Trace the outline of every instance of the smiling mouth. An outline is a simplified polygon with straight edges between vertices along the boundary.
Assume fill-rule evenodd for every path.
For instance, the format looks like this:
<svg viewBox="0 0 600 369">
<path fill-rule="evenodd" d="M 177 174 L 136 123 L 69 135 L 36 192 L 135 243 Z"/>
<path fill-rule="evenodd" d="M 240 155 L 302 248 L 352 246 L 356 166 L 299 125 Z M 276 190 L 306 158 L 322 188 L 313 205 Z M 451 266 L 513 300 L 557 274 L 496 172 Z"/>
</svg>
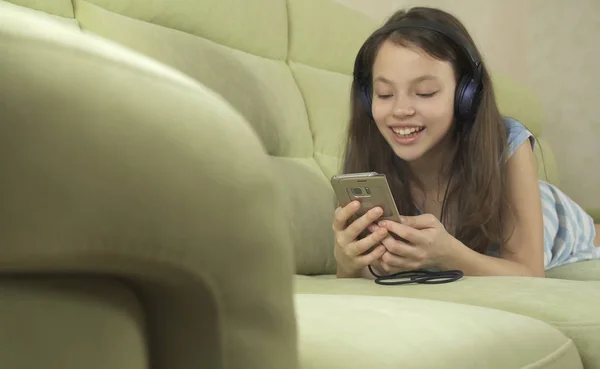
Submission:
<svg viewBox="0 0 600 369">
<path fill-rule="evenodd" d="M 405 138 L 409 138 L 417 136 L 417 135 L 425 129 L 425 127 L 418 127 L 404 128 L 400 128 L 392 127 L 391 130 L 398 136 Z"/>
</svg>

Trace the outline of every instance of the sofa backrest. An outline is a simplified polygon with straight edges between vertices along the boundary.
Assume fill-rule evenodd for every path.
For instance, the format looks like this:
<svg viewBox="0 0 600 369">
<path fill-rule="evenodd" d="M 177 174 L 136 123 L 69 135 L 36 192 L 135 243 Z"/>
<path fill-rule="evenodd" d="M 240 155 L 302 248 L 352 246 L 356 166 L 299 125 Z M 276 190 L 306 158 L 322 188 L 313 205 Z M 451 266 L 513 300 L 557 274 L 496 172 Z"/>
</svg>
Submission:
<svg viewBox="0 0 600 369">
<path fill-rule="evenodd" d="M 330 273 L 334 271 L 332 219 L 336 203 L 328 178 L 340 171 L 345 129 L 349 116 L 349 95 L 354 58 L 362 42 L 378 25 L 373 20 L 332 0 L 204 0 L 200 1 L 148 0 L 44 0 L 9 0 L 14 3 L 27 6 L 62 17 L 67 21 L 73 21 L 85 32 L 92 32 L 122 44 L 178 69 L 199 81 L 222 96 L 243 115 L 259 136 L 278 174 L 280 195 L 287 206 L 289 227 L 294 241 L 297 273 L 302 274 Z M 537 135 L 543 148 L 545 171 L 540 165 L 540 173 L 547 172 L 549 181 L 556 182 L 557 178 L 552 154 L 541 134 L 542 115 L 539 102 L 528 90 L 501 76 L 494 74 L 499 102 L 503 113 L 521 120 Z"/>
</svg>

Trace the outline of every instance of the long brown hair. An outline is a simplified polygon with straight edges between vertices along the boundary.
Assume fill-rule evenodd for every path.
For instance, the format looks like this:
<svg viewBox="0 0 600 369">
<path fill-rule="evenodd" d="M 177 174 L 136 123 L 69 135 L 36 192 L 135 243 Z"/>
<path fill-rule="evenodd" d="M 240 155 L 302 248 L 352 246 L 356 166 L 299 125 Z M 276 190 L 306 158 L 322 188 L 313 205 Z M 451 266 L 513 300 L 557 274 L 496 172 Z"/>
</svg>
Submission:
<svg viewBox="0 0 600 369">
<path fill-rule="evenodd" d="M 448 168 L 451 175 L 444 198 L 440 220 L 455 237 L 472 249 L 483 252 L 494 242 L 504 243 L 509 236 L 506 232 L 511 224 L 508 217 L 511 213 L 507 200 L 506 165 L 507 134 L 503 118 L 497 105 L 491 79 L 486 69 L 482 66 L 482 86 L 474 118 L 471 122 L 455 121 L 453 125 L 453 139 L 457 146 L 454 159 Z M 382 43 L 388 39 L 400 46 L 416 46 L 438 60 L 451 62 L 457 79 L 472 68 L 464 51 L 444 36 L 434 31 L 418 28 L 394 28 L 394 24 L 403 20 L 419 20 L 434 21 L 463 35 L 476 51 L 473 40 L 461 22 L 453 16 L 441 10 L 424 7 L 416 7 L 407 11 L 399 10 L 380 29 L 375 31 L 364 43 L 357 56 L 355 73 L 351 93 L 351 119 L 349 124 L 343 173 L 375 171 L 387 175 L 400 214 L 413 215 L 417 210 L 409 186 L 413 179 L 405 162 L 396 155 L 379 131 L 370 114 L 370 106 L 364 103 L 363 94 L 365 83 L 369 88 L 369 94 L 372 94 L 372 71 L 375 58 Z"/>
</svg>

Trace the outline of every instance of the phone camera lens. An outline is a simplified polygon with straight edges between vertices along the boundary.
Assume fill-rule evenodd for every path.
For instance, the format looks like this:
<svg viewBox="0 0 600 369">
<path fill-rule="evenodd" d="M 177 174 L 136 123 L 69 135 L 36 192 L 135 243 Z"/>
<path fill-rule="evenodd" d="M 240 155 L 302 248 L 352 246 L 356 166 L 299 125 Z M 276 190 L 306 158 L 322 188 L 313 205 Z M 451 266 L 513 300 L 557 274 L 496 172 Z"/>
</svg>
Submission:
<svg viewBox="0 0 600 369">
<path fill-rule="evenodd" d="M 362 195 L 363 191 L 362 193 L 362 189 L 357 187 L 358 188 L 353 188 L 352 191 L 354 194 L 355 195 Z"/>
</svg>

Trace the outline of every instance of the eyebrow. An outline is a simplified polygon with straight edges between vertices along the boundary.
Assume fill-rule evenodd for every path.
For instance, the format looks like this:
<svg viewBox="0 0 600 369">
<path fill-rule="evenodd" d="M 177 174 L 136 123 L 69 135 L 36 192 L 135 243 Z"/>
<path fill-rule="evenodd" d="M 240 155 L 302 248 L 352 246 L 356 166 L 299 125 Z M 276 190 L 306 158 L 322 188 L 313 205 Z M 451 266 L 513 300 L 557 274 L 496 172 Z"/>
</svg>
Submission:
<svg viewBox="0 0 600 369">
<path fill-rule="evenodd" d="M 438 77 L 435 76 L 430 74 L 426 74 L 418 77 L 410 81 L 412 83 L 417 83 L 428 80 L 438 80 Z M 382 76 L 379 76 L 375 77 L 374 82 L 382 82 L 388 84 L 393 84 L 393 81 L 390 80 Z"/>
</svg>

